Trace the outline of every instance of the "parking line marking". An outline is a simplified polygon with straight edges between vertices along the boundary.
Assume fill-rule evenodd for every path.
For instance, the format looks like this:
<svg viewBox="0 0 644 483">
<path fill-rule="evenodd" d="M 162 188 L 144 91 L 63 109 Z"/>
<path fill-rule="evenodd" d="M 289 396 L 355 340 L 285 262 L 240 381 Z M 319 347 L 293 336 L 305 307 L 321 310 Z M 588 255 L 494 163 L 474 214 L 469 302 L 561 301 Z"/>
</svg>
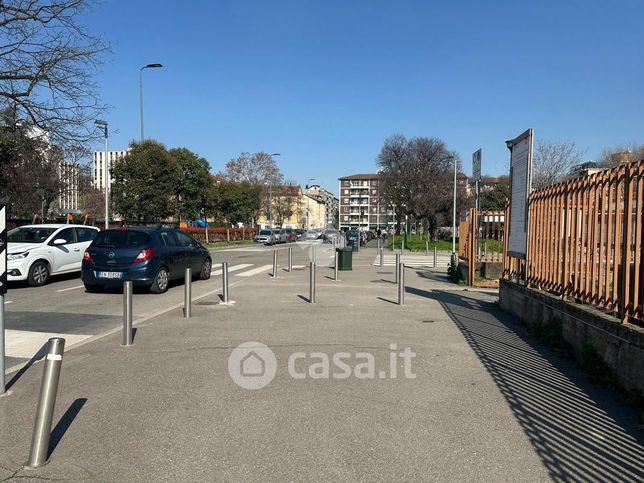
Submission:
<svg viewBox="0 0 644 483">
<path fill-rule="evenodd" d="M 13 303 L 13 301 L 5 301 L 4 303 L 5 305 Z"/>
<path fill-rule="evenodd" d="M 60 289 L 55 292 L 61 293 L 59 292 L 64 292 L 78 289 L 83 288 L 84 288 L 84 285 L 79 285 L 81 286 L 76 286 L 63 289 Z"/>
<path fill-rule="evenodd" d="M 263 272 L 272 269 L 272 264 L 268 264 L 270 265 L 264 265 L 248 271 L 241 273 L 237 274 L 237 276 L 244 277 L 249 277 Z"/>
<path fill-rule="evenodd" d="M 228 272 L 232 272 L 244 269 L 252 266 L 255 264 L 239 264 L 228 268 Z M 222 269 L 218 269 L 218 270 L 211 271 L 211 275 L 221 275 L 222 273 Z"/>
</svg>

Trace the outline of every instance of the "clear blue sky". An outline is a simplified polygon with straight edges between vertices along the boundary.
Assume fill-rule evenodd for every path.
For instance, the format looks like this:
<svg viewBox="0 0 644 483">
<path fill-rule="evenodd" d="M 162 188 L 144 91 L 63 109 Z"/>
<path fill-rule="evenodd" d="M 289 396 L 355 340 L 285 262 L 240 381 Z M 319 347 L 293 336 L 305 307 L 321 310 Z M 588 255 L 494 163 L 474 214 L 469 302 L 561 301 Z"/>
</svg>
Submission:
<svg viewBox="0 0 644 483">
<path fill-rule="evenodd" d="M 438 136 L 460 155 L 467 173 L 471 170 L 471 152 L 483 148 L 483 173 L 504 174 L 509 156 L 504 141 L 532 127 L 537 138 L 553 141 L 572 140 L 586 152 L 585 158 L 594 160 L 605 146 L 644 141 L 644 0 L 427 1 L 321 0 L 232 1 L 106 0 L 96 6 L 84 21 L 96 34 L 108 40 L 114 49 L 98 79 L 102 96 L 113 108 L 106 117 L 112 130 L 111 149 L 124 149 L 131 139 L 139 139 L 139 66 L 159 61 L 165 68 L 144 71 L 146 137 L 156 139 L 171 147 L 184 146 L 209 159 L 213 172 L 221 170 L 227 160 L 243 151 L 282 152 L 278 162 L 285 175 L 303 184 L 310 177 L 336 193 L 338 176 L 376 170 L 375 159 L 386 137 L 397 132 L 410 136 Z"/>
</svg>

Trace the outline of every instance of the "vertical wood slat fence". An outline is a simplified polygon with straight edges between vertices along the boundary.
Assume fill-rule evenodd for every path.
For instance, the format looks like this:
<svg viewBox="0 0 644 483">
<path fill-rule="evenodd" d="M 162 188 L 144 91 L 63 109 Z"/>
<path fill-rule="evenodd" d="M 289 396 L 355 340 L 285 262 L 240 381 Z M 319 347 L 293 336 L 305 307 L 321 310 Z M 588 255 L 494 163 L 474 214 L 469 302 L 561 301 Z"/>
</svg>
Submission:
<svg viewBox="0 0 644 483">
<path fill-rule="evenodd" d="M 642 259 L 644 191 L 644 161 L 619 166 L 531 192 L 529 203 L 528 260 L 526 281 L 539 288 L 595 306 L 601 310 L 615 314 L 623 323 L 632 318 L 641 321 L 644 317 L 642 306 L 644 298 L 644 275 Z M 505 257 L 504 272 L 506 276 L 518 275 L 521 271 L 519 265 L 522 261 Z"/>
<path fill-rule="evenodd" d="M 505 242 L 504 230 L 506 211 L 495 211 L 477 210 L 473 208 L 467 211 L 466 219 L 460 223 L 459 232 L 459 259 L 466 261 L 468 266 L 468 285 L 476 285 L 476 262 L 500 262 L 504 260 Z"/>
</svg>

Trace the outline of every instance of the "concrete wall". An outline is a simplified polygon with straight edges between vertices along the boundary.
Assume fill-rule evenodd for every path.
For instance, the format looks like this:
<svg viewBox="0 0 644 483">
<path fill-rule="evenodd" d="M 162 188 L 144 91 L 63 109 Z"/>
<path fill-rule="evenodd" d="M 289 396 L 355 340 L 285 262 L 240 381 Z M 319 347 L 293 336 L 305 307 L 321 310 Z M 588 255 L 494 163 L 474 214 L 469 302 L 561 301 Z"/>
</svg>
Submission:
<svg viewBox="0 0 644 483">
<path fill-rule="evenodd" d="M 614 318 L 604 314 L 591 307 L 564 301 L 560 298 L 547 293 L 527 288 L 505 280 L 501 280 L 499 297 L 500 307 L 505 311 L 514 315 L 529 327 L 557 320 L 561 323 L 563 338 L 572 348 L 578 361 L 582 363 L 585 346 L 591 346 L 612 371 L 623 388 L 644 395 L 644 329 L 630 324 L 621 324 Z"/>
</svg>

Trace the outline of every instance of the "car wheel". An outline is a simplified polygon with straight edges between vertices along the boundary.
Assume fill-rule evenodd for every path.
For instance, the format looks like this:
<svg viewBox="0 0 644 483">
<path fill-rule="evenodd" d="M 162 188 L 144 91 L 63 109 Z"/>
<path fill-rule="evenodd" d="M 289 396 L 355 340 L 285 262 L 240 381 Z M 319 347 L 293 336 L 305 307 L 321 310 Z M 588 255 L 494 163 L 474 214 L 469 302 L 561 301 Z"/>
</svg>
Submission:
<svg viewBox="0 0 644 483">
<path fill-rule="evenodd" d="M 100 287 L 99 285 L 91 284 L 84 284 L 84 285 L 86 292 L 91 293 L 96 293 L 100 291 Z"/>
<path fill-rule="evenodd" d="M 42 261 L 37 261 L 30 267 L 27 281 L 29 286 L 35 287 L 44 285 L 48 281 L 50 273 L 48 264 Z"/>
<path fill-rule="evenodd" d="M 155 276 L 154 281 L 150 288 L 151 293 L 159 294 L 164 293 L 168 290 L 170 277 L 168 269 L 164 267 L 160 267 Z"/>
<path fill-rule="evenodd" d="M 204 262 L 201 269 L 199 276 L 200 281 L 201 280 L 206 280 L 210 279 L 211 276 L 212 262 L 208 257 Z"/>
</svg>

